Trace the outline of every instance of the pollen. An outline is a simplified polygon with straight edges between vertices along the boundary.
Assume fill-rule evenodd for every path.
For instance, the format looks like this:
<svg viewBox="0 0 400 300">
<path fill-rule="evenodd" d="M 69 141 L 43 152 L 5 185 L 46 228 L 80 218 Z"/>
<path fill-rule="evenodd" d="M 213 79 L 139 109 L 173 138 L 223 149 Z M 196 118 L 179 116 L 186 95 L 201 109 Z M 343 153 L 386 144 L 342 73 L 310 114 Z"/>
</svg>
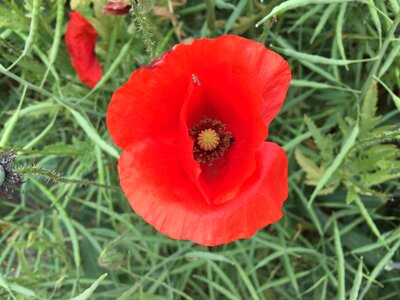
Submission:
<svg viewBox="0 0 400 300">
<path fill-rule="evenodd" d="M 215 119 L 212 119 L 205 117 L 192 127 L 189 131 L 190 136 L 194 142 L 193 149 L 193 155 L 195 160 L 203 164 L 206 163 L 211 166 L 213 162 L 224 156 L 234 142 L 233 134 L 228 130 L 226 125 L 220 121 Z"/>
<path fill-rule="evenodd" d="M 206 151 L 211 151 L 217 148 L 218 145 L 220 141 L 220 138 L 218 134 L 215 130 L 211 129 L 202 130 L 197 139 L 198 144 L 200 148 Z"/>
</svg>

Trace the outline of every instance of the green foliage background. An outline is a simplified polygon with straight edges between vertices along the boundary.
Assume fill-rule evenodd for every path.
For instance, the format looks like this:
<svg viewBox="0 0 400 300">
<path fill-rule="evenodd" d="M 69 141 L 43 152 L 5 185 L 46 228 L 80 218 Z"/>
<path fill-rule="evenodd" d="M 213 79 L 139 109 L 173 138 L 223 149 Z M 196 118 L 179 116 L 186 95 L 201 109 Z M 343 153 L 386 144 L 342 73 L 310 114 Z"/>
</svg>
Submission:
<svg viewBox="0 0 400 300">
<path fill-rule="evenodd" d="M 17 149 L 19 156 L 16 166 L 25 177 L 20 200 L 0 200 L 0 299 L 340 299 L 399 299 L 400 291 L 400 180 L 399 126 L 400 122 L 400 2 L 396 0 L 366 0 L 362 1 L 324 0 L 253 1 L 249 0 L 138 1 L 129 17 L 103 16 L 102 9 L 103 2 L 52 0 L 0 0 L 0 150 Z M 271 125 L 269 139 L 283 146 L 289 157 L 289 197 L 284 206 L 284 219 L 260 231 L 252 238 L 213 248 L 202 247 L 186 241 L 174 241 L 157 232 L 132 212 L 119 187 L 116 166 L 118 151 L 110 140 L 105 124 L 105 114 L 112 92 L 127 80 L 132 71 L 186 38 L 218 36 L 225 33 L 238 34 L 261 42 L 287 59 L 292 69 L 293 79 L 283 109 Z M 80 83 L 70 63 L 63 38 L 70 5 L 86 14 L 100 35 L 96 51 L 106 74 L 93 91 Z M 153 7 L 164 7 L 163 19 Z M 175 17 L 168 20 L 168 9 Z"/>
</svg>

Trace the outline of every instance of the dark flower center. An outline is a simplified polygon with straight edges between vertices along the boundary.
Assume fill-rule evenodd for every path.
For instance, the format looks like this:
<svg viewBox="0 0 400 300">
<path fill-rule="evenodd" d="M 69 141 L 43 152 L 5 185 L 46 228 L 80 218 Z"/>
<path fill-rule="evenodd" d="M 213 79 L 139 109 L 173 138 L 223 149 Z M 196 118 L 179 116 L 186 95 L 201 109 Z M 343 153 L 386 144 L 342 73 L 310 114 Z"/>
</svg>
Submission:
<svg viewBox="0 0 400 300">
<path fill-rule="evenodd" d="M 189 136 L 194 140 L 193 153 L 195 160 L 201 163 L 208 163 L 210 166 L 216 160 L 224 155 L 234 141 L 233 137 L 231 132 L 227 131 L 226 125 L 220 121 L 205 117 L 195 125 L 189 130 Z"/>
</svg>

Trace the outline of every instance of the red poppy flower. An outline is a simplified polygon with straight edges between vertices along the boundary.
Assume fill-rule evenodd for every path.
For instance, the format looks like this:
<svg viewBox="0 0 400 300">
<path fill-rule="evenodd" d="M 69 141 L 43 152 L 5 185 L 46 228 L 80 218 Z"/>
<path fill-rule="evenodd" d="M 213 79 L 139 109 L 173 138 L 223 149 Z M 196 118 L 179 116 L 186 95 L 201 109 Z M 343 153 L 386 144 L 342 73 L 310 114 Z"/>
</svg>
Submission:
<svg viewBox="0 0 400 300">
<path fill-rule="evenodd" d="M 265 48 L 262 44 L 233 35 L 226 35 L 216 39 L 197 39 L 190 45 L 178 45 L 148 65 L 135 71 L 124 85 L 114 93 L 107 114 L 107 125 L 114 142 L 123 149 L 118 166 L 121 186 L 134 210 L 158 230 L 174 239 L 187 239 L 203 245 L 218 245 L 238 239 L 251 237 L 257 230 L 282 218 L 281 208 L 288 192 L 287 181 L 287 158 L 283 149 L 271 142 L 265 142 L 268 126 L 282 106 L 291 77 L 287 62 L 277 54 Z"/>
<path fill-rule="evenodd" d="M 125 15 L 129 13 L 131 7 L 132 6 L 127 4 L 123 1 L 116 1 L 111 0 L 106 3 L 103 8 L 103 13 L 106 15 L 110 14 L 113 15 Z"/>
<path fill-rule="evenodd" d="M 98 34 L 90 23 L 78 12 L 69 12 L 70 18 L 68 23 L 65 35 L 66 46 L 73 66 L 77 73 L 80 80 L 93 89 L 102 76 L 102 68 L 96 57 L 94 50 L 96 41 Z"/>
</svg>

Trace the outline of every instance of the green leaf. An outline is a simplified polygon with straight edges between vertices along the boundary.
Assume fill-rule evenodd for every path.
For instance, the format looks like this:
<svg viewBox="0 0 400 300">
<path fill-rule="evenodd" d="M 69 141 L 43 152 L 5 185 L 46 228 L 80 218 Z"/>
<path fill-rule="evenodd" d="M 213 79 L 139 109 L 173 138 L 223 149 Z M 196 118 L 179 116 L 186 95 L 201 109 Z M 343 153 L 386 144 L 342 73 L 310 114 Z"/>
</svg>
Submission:
<svg viewBox="0 0 400 300">
<path fill-rule="evenodd" d="M 392 258 L 395 253 L 400 246 L 400 240 L 398 240 L 395 245 L 391 248 L 389 250 L 385 256 L 379 261 L 371 272 L 366 285 L 361 294 L 360 295 L 359 300 L 362 300 L 370 288 L 372 283 L 377 277 L 384 269 L 387 264 Z"/>
<path fill-rule="evenodd" d="M 353 202 L 354 200 L 359 199 L 359 197 L 354 187 L 352 186 L 350 187 L 348 187 L 346 197 L 346 203 L 349 204 Z"/>
<path fill-rule="evenodd" d="M 85 132 L 89 138 L 95 142 L 99 147 L 112 156 L 118 159 L 119 155 L 119 154 L 117 150 L 113 147 L 107 143 L 100 137 L 98 133 L 90 122 L 89 120 L 88 120 L 81 114 L 77 111 L 69 107 L 66 108 L 72 113 L 72 114 L 77 122 L 80 126 Z"/>
<path fill-rule="evenodd" d="M 363 271 L 362 273 L 363 261 L 363 257 L 361 257 L 360 260 L 354 280 L 353 284 L 349 298 L 349 300 L 357 300 L 358 294 L 361 286 Z"/>
<path fill-rule="evenodd" d="M 374 2 L 374 0 L 367 0 L 368 8 L 370 12 L 372 19 L 373 22 L 378 32 L 379 42 L 380 46 L 382 43 L 382 28 L 380 20 L 378 13 L 378 10 Z"/>
<path fill-rule="evenodd" d="M 276 15 L 280 15 L 286 11 L 313 4 L 323 4 L 340 3 L 358 1 L 356 0 L 288 0 L 273 8 L 271 12 L 256 24 L 256 28 L 257 27 L 271 18 Z"/>
<path fill-rule="evenodd" d="M 84 300 L 91 299 L 91 297 L 93 293 L 97 288 L 102 281 L 107 277 L 107 273 L 101 275 L 91 286 L 82 293 L 79 295 L 75 297 L 70 299 L 71 300 Z"/>
<path fill-rule="evenodd" d="M 299 148 L 298 147 L 295 151 L 295 156 L 296 160 L 301 167 L 306 173 L 306 181 L 305 183 L 309 185 L 316 185 L 321 177 L 324 173 L 324 170 L 322 170 L 310 159 L 303 154 Z"/>
<path fill-rule="evenodd" d="M 342 3 L 340 7 L 338 16 L 336 22 L 336 42 L 340 55 L 343 60 L 346 60 L 345 49 L 344 49 L 342 33 L 345 13 L 347 8 L 347 3 L 345 2 L 343 3 Z"/>
<path fill-rule="evenodd" d="M 372 128 L 374 128 L 378 118 L 375 118 L 377 107 L 378 95 L 377 82 L 373 80 L 367 92 L 363 102 L 361 106 L 360 115 L 360 136 L 364 136 L 368 134 Z"/>
<path fill-rule="evenodd" d="M 322 56 L 304 53 L 292 49 L 286 48 L 273 47 L 273 49 L 274 49 L 284 54 L 292 57 L 300 61 L 308 61 L 313 63 L 320 64 L 338 66 L 346 66 L 349 64 L 364 62 L 372 61 L 377 59 L 376 57 L 365 59 L 354 60 L 340 59 L 330 58 Z"/>
<path fill-rule="evenodd" d="M 7 282 L 3 277 L 1 273 L 0 274 L 0 287 L 4 288 L 14 300 L 16 300 L 16 298 L 12 292 L 8 283 Z"/>
<path fill-rule="evenodd" d="M 321 151 L 321 154 L 323 161 L 330 162 L 333 160 L 333 149 L 332 140 L 330 135 L 324 137 L 321 132 L 320 130 L 315 124 L 312 119 L 305 115 L 304 120 L 307 126 L 311 132 L 314 139 L 314 141 L 318 147 Z"/>
<path fill-rule="evenodd" d="M 193 251 L 185 254 L 185 258 L 192 259 L 199 259 L 208 260 L 225 262 L 227 263 L 234 264 L 233 261 L 226 257 L 226 256 L 219 254 L 208 252 Z"/>
<path fill-rule="evenodd" d="M 371 217 L 371 216 L 365 207 L 361 199 L 360 198 L 356 198 L 355 201 L 356 204 L 359 209 L 361 214 L 370 228 L 371 230 L 382 244 L 384 246 L 386 246 L 386 244 L 378 228 L 375 223 Z"/>
<path fill-rule="evenodd" d="M 338 287 L 338 299 L 340 300 L 344 300 L 345 298 L 345 262 L 342 245 L 341 243 L 339 231 L 336 220 L 334 217 L 334 235 L 335 249 L 337 261 L 337 265 Z"/>
<path fill-rule="evenodd" d="M 320 20 L 314 31 L 313 35 L 310 41 L 310 43 L 313 43 L 314 40 L 324 27 L 326 23 L 330 16 L 336 8 L 337 6 L 336 2 L 328 5 L 320 19 Z"/>
<path fill-rule="evenodd" d="M 368 187 L 378 185 L 390 180 L 397 179 L 395 178 L 400 178 L 400 173 L 399 171 L 395 172 L 396 171 L 392 172 L 389 170 L 382 170 L 369 174 L 363 174 L 361 177 L 360 183 L 364 186 Z"/>
<path fill-rule="evenodd" d="M 233 28 L 234 24 L 238 18 L 239 18 L 242 13 L 243 10 L 247 4 L 249 0 L 240 0 L 239 2 L 228 19 L 225 27 L 224 33 L 227 33 Z"/>
<path fill-rule="evenodd" d="M 330 166 L 329 166 L 324 174 L 319 181 L 314 191 L 311 196 L 309 202 L 309 206 L 313 202 L 315 198 L 319 193 L 322 189 L 328 182 L 333 175 L 334 173 L 339 167 L 345 158 L 348 153 L 355 143 L 359 133 L 359 128 L 357 124 L 356 124 L 353 129 L 351 133 L 345 142 L 339 153 Z"/>
</svg>

